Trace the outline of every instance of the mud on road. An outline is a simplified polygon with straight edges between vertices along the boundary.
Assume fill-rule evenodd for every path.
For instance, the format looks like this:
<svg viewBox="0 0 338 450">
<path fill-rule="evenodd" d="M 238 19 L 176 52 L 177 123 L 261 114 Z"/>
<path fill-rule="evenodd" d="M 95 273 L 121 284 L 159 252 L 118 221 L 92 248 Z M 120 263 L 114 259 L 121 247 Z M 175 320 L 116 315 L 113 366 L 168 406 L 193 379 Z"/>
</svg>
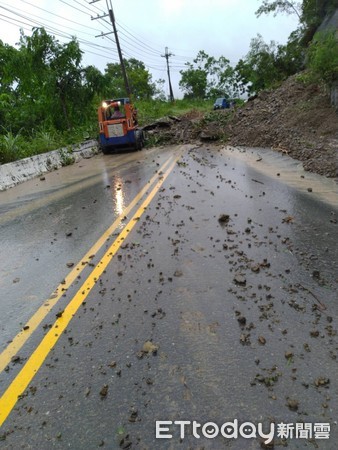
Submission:
<svg viewBox="0 0 338 450">
<path fill-rule="evenodd" d="M 337 276 L 338 250 L 336 242 L 338 209 L 332 205 L 318 201 L 309 191 L 301 192 L 285 184 L 277 174 L 272 177 L 256 170 L 224 149 L 210 146 L 199 146 L 186 151 L 111 263 L 107 268 L 51 353 L 3 427 L 1 448 L 12 449 L 24 448 L 89 449 L 100 448 L 181 449 L 249 449 L 286 447 L 292 449 L 316 448 L 334 450 L 338 438 L 337 419 L 338 405 Z M 155 440 L 155 420 L 195 420 L 201 423 L 214 422 L 220 425 L 235 418 L 240 422 L 263 423 L 266 428 L 271 423 L 330 423 L 331 439 L 282 439 L 276 436 L 272 445 L 264 446 L 259 437 L 250 439 L 201 438 L 197 440 L 189 430 L 181 440 L 178 430 L 173 430 L 173 439 Z M 19 362 L 12 362 L 8 374 L 16 370 Z"/>
</svg>

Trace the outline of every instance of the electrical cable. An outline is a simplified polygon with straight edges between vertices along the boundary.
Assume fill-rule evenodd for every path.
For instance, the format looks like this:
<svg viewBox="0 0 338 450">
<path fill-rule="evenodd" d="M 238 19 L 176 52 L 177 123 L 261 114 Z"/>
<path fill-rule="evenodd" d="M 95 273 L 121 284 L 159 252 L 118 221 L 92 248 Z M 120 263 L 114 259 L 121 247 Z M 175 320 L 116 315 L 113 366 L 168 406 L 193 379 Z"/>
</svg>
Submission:
<svg viewBox="0 0 338 450">
<path fill-rule="evenodd" d="M 44 23 L 31 18 L 17 12 L 4 7 L 0 5 L 0 9 L 1 8 L 17 16 L 22 18 L 22 19 L 30 21 L 32 25 L 40 27 L 42 26 L 45 28 L 62 37 L 72 38 L 75 36 L 73 35 L 64 33 L 60 30 Z M 97 44 L 87 40 L 76 37 L 77 41 L 91 47 L 107 50 L 111 50 L 111 48 Z M 27 24 L 25 25 L 29 25 L 29 23 Z M 70 27 L 65 27 L 68 28 Z M 48 20 L 46 19 L 49 22 Z"/>
<path fill-rule="evenodd" d="M 22 25 L 27 26 L 25 27 L 21 26 L 21 28 L 23 28 L 26 30 L 31 31 L 32 23 L 28 23 L 21 20 L 15 19 L 2 14 L 0 14 L 0 20 L 13 25 L 17 25 L 19 23 Z M 60 32 L 55 31 L 55 29 L 52 29 L 48 27 L 47 29 L 51 31 L 56 35 L 63 38 L 71 39 L 74 37 L 67 34 Z M 118 61 L 117 59 L 110 58 L 106 55 L 108 54 L 103 55 L 99 53 L 91 51 L 86 49 L 86 53 L 87 52 L 96 56 L 101 57 L 108 59 L 110 59 L 115 62 L 119 62 Z M 82 43 L 87 46 L 97 46 L 97 44 L 94 44 L 90 42 L 86 43 L 85 41 L 79 40 L 77 42 Z M 29 28 L 25 28 L 28 26 Z M 106 47 L 101 47 L 104 48 Z"/>
<path fill-rule="evenodd" d="M 155 49 L 147 44 L 142 40 L 141 40 L 127 30 L 124 26 L 119 23 L 121 22 L 116 22 L 125 32 L 119 30 L 120 34 L 126 37 L 126 40 L 121 36 L 121 41 L 125 44 L 131 44 L 127 39 L 132 40 L 132 46 L 136 42 L 139 49 L 136 53 L 134 48 L 133 53 L 145 60 L 145 58 L 149 61 L 149 56 L 147 55 L 154 56 L 160 56 L 160 53 Z M 60 2 L 65 4 L 74 9 L 83 13 L 83 14 L 88 15 L 88 13 L 82 9 L 80 9 L 75 6 L 70 4 L 64 0 L 59 0 Z M 86 7 L 83 5 L 85 9 L 91 13 L 95 13 L 93 9 L 88 7 L 88 2 Z M 105 22 L 105 24 L 110 25 L 110 23 L 103 18 L 98 20 Z M 95 12 L 98 11 L 103 12 L 100 10 L 94 4 Z M 81 6 L 82 6 L 78 0 L 71 0 Z M 148 56 L 144 58 L 143 54 Z M 126 47 L 130 49 L 130 45 Z M 144 49 L 146 46 L 147 50 Z M 94 18 L 91 16 L 92 20 Z M 107 26 L 104 27 L 107 29 Z M 154 60 L 151 61 L 154 63 Z"/>
<path fill-rule="evenodd" d="M 128 27 L 120 22 L 118 22 L 120 38 L 123 43 L 124 51 L 124 55 L 130 58 L 140 58 L 145 68 L 160 71 L 164 74 L 166 70 L 164 64 L 159 64 L 159 58 L 162 57 L 160 52 L 153 47 L 147 44 L 144 39 L 140 39 L 134 34 L 128 31 Z M 24 20 L 19 21 L 8 16 L 0 15 L 8 20 L 1 19 L 8 23 L 14 24 L 12 21 L 18 22 L 26 26 L 42 26 L 54 34 L 63 38 L 73 39 L 75 34 L 71 35 L 46 23 L 51 21 L 40 16 L 33 14 L 29 17 L 7 8 L 2 8 Z M 116 54 L 118 52 L 112 48 L 94 43 L 76 36 L 76 40 L 85 47 L 85 51 L 96 56 L 104 58 L 117 63 L 120 60 L 88 50 L 90 48 L 108 50 Z M 90 16 L 98 11 L 102 14 L 105 14 L 94 5 L 95 10 L 89 7 L 87 2 L 83 6 L 78 0 L 71 0 L 85 9 L 81 9 L 76 6 L 71 4 L 64 0 L 59 0 L 60 2 L 94 20 L 97 18 Z M 178 55 L 172 55 L 170 68 L 174 73 L 187 68 L 179 63 L 183 60 L 192 59 L 194 58 Z M 82 24 L 32 4 L 26 0 L 19 0 L 22 2 L 61 19 L 82 26 Z M 105 30 L 111 30 L 111 23 L 107 21 L 103 16 L 98 19 Z M 102 36 L 115 44 L 114 40 L 101 32 Z M 96 28 L 86 26 L 86 30 L 90 29 L 96 32 L 101 31 Z M 76 30 L 76 33 L 90 35 L 90 33 L 84 31 Z M 62 28 L 69 29 L 69 27 L 61 24 Z M 55 21 L 51 23 L 55 24 Z"/>
<path fill-rule="evenodd" d="M 54 21 L 49 20 L 36 15 L 31 13 L 31 17 L 35 17 L 36 19 L 40 19 L 40 22 L 34 22 L 41 25 L 45 25 L 43 21 L 47 22 L 52 23 L 55 25 L 60 25 Z M 11 13 L 27 20 L 32 20 L 33 22 L 33 19 L 29 18 L 26 16 L 10 9 L 0 5 L 0 9 L 1 8 Z M 91 34 L 84 31 L 74 29 L 73 27 L 65 26 L 67 25 L 62 25 L 63 28 L 70 29 L 78 33 L 87 35 L 92 36 Z M 92 44 L 93 46 L 96 44 Z M 103 48 L 105 47 L 99 46 Z M 100 45 L 95 45 L 98 46 Z"/>
<path fill-rule="evenodd" d="M 42 11 L 66 21 L 77 24 L 78 25 L 82 26 L 84 25 L 80 23 L 72 20 L 66 17 L 58 15 L 59 14 L 54 13 L 43 8 L 37 6 L 31 3 L 26 0 L 19 0 L 22 2 L 38 9 Z M 87 26 L 86 25 L 86 29 L 91 29 L 96 32 L 102 31 L 101 30 Z M 6 5 L 9 6 L 11 5 Z"/>
</svg>

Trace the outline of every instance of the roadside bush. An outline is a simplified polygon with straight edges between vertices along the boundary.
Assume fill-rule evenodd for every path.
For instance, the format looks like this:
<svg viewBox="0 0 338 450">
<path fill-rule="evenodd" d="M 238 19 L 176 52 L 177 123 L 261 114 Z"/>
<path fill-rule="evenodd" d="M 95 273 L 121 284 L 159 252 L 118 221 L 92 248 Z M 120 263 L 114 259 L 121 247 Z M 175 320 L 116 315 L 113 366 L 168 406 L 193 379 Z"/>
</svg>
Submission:
<svg viewBox="0 0 338 450">
<path fill-rule="evenodd" d="M 29 148 L 27 156 L 31 156 L 35 154 L 38 154 L 53 150 L 59 147 L 60 143 L 59 133 L 52 129 L 41 128 L 33 131 L 33 135 L 29 140 Z"/>
<path fill-rule="evenodd" d="M 73 164 L 75 161 L 75 159 L 73 155 L 72 154 L 72 150 L 71 148 L 68 148 L 64 149 L 60 149 L 59 151 L 61 159 L 61 162 L 62 166 L 67 166 Z"/>
<path fill-rule="evenodd" d="M 20 133 L 15 135 L 10 131 L 6 131 L 6 133 L 0 137 L 0 163 L 3 164 L 14 161 L 23 157 L 24 153 L 24 144 L 25 142 L 23 138 Z"/>
<path fill-rule="evenodd" d="M 322 80 L 331 86 L 331 83 L 338 78 L 338 40 L 335 34 L 335 31 L 324 31 L 322 32 L 318 32 L 314 37 L 310 45 L 308 52 L 308 59 L 307 66 L 310 70 L 315 78 Z"/>
<path fill-rule="evenodd" d="M 84 118 L 83 124 L 70 130 L 63 131 L 59 131 L 54 128 L 52 124 L 46 123 L 37 128 L 28 131 L 22 128 L 19 133 L 15 134 L 11 131 L 4 130 L 3 135 L 0 134 L 0 164 L 58 149 L 62 149 L 71 145 L 80 143 L 87 139 L 97 139 L 99 130 L 96 116 Z M 139 122 L 141 126 L 152 122 L 162 117 L 169 116 L 181 116 L 191 112 L 198 114 L 212 113 L 213 105 L 214 100 L 192 99 L 178 99 L 173 102 L 169 102 L 160 100 L 143 100 L 137 101 L 135 106 L 138 108 L 139 118 Z M 163 144 L 167 139 L 164 137 L 149 137 L 148 144 L 157 145 Z M 72 164 L 73 160 L 72 156 L 67 153 L 63 152 L 62 155 L 64 165 Z"/>
<path fill-rule="evenodd" d="M 192 110 L 206 112 L 212 109 L 213 101 L 209 100 L 193 99 L 179 99 L 172 102 L 168 102 L 157 100 L 139 101 L 135 104 L 138 109 L 138 114 L 140 125 L 144 125 L 165 116 L 178 116 L 183 115 Z"/>
<path fill-rule="evenodd" d="M 65 131 L 62 133 L 60 133 L 60 144 L 62 144 L 57 146 L 59 148 L 65 145 L 77 144 L 85 140 L 90 139 L 96 139 L 98 136 L 98 132 L 99 132 L 97 119 L 95 116 L 95 120 L 88 124 L 81 126 L 79 126 L 71 130 Z"/>
</svg>

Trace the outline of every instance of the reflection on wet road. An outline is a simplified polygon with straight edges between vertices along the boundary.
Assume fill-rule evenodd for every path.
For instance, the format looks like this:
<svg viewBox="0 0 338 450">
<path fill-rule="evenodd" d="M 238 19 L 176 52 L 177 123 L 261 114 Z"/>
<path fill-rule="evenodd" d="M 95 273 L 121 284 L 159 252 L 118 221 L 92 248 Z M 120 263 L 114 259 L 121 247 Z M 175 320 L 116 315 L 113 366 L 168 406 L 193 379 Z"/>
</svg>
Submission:
<svg viewBox="0 0 338 450">
<path fill-rule="evenodd" d="M 273 445 L 287 445 L 292 449 L 319 448 L 336 449 L 338 400 L 337 335 L 337 190 L 331 183 L 319 193 L 319 179 L 297 171 L 301 187 L 292 182 L 285 161 L 273 169 L 273 157 L 266 151 L 269 169 L 261 169 L 255 155 L 246 162 L 242 151 L 190 146 L 155 150 L 138 153 L 100 157 L 52 174 L 47 190 L 36 180 L 14 188 L 3 196 L 0 220 L 6 258 L 1 260 L 1 345 L 3 350 L 45 301 L 51 302 L 59 295 L 56 305 L 50 311 L 0 375 L 1 393 L 7 404 L 14 402 L 1 429 L 1 448 L 56 448 L 60 449 L 129 448 L 155 449 L 206 448 L 260 449 L 262 438 L 195 437 L 189 426 L 181 440 L 178 428 L 170 427 L 172 439 L 155 439 L 155 421 L 195 420 L 202 424 L 213 422 L 219 426 L 228 421 L 263 423 L 266 431 L 271 423 L 308 424 L 330 424 L 330 439 L 318 439 L 316 433 L 303 432 L 303 438 L 284 439 L 276 434 Z M 99 239 L 101 243 L 91 255 L 90 250 Z M 26 380 L 20 400 L 15 397 Z M 31 360 L 31 382 L 26 379 Z M 115 228 L 104 234 L 119 217 Z M 41 349 L 46 353 L 45 359 L 38 355 Z M 76 300 L 78 310 L 70 309 Z"/>
</svg>

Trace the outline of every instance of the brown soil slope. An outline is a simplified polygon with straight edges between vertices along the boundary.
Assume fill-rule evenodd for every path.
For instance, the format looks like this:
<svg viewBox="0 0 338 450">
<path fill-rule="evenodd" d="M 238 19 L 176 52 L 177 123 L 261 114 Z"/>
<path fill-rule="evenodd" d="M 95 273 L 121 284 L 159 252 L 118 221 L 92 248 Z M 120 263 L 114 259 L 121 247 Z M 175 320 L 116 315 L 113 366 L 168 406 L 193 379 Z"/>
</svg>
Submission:
<svg viewBox="0 0 338 450">
<path fill-rule="evenodd" d="M 301 83 L 296 81 L 296 77 L 291 77 L 280 87 L 276 91 L 260 93 L 257 98 L 249 102 L 242 108 L 236 111 L 233 118 L 227 128 L 227 133 L 230 139 L 230 143 L 234 145 L 246 145 L 262 147 L 270 147 L 288 154 L 292 157 L 302 161 L 305 169 L 330 177 L 336 177 L 338 168 L 338 115 L 330 105 L 329 97 L 326 91 L 317 85 L 305 86 Z"/>
<path fill-rule="evenodd" d="M 155 137 L 154 143 L 174 143 L 212 140 L 236 146 L 268 147 L 287 154 L 292 157 L 301 161 L 305 169 L 329 177 L 338 177 L 338 114 L 330 105 L 328 93 L 322 87 L 315 85 L 306 86 L 293 75 L 277 89 L 273 91 L 263 91 L 254 99 L 249 101 L 241 108 L 207 113 L 204 117 L 196 111 L 179 118 L 174 117 L 159 121 L 144 128 Z"/>
</svg>

